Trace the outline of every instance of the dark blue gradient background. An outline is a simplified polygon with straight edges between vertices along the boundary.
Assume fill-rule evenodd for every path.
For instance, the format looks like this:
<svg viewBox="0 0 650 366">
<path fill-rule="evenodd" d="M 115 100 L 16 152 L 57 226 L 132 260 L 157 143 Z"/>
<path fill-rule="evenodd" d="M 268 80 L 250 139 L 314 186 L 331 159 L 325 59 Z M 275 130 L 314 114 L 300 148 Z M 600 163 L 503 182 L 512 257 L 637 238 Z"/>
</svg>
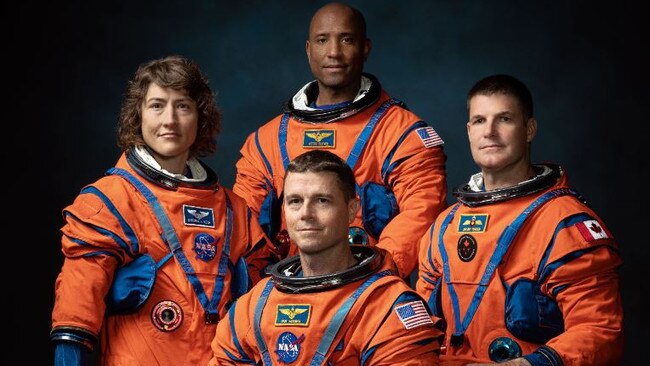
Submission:
<svg viewBox="0 0 650 366">
<path fill-rule="evenodd" d="M 27 1 L 3 10 L 7 30 L 3 58 L 11 64 L 3 69 L 10 103 L 5 106 L 5 161 L 11 164 L 5 175 L 5 187 L 10 193 L 6 206 L 5 230 L 11 234 L 5 264 L 5 332 L 15 342 L 35 351 L 23 356 L 10 347 L 0 354 L 9 361 L 23 359 L 32 364 L 50 364 L 52 355 L 48 337 L 55 278 L 62 261 L 58 230 L 62 224 L 61 209 L 72 201 L 83 185 L 95 180 L 116 161 L 119 152 L 115 143 L 116 122 L 125 85 L 141 62 L 171 54 L 182 54 L 198 62 L 210 80 L 223 113 L 223 127 L 217 155 L 209 160 L 227 187 L 233 184 L 238 150 L 248 134 L 280 111 L 283 103 L 311 77 L 304 52 L 310 15 L 324 2 L 273 1 L 162 1 L 51 2 L 45 5 Z M 574 187 L 585 195 L 619 241 L 625 263 L 622 269 L 626 335 L 626 366 L 639 363 L 648 339 L 648 302 L 640 299 L 648 293 L 648 198 L 643 190 L 648 164 L 645 149 L 648 101 L 648 65 L 647 6 L 622 0 L 601 5 L 586 1 L 350 1 L 365 14 L 373 48 L 365 69 L 379 77 L 384 87 L 431 124 L 445 141 L 449 188 L 464 182 L 476 170 L 469 153 L 465 127 L 466 116 L 465 95 L 475 80 L 492 73 L 509 73 L 522 79 L 532 90 L 540 130 L 533 144 L 533 161 L 551 160 L 566 167 Z"/>
</svg>

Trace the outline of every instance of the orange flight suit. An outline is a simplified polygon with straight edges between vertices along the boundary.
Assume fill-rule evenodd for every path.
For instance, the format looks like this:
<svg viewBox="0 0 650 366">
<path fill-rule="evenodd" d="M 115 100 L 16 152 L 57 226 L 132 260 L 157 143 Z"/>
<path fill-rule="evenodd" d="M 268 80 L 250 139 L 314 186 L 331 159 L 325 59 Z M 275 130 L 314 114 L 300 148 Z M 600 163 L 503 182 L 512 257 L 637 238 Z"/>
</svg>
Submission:
<svg viewBox="0 0 650 366">
<path fill-rule="evenodd" d="M 385 227 L 379 237 L 368 236 L 368 243 L 385 249 L 392 255 L 402 277 L 406 277 L 417 267 L 418 241 L 437 214 L 446 207 L 446 190 L 445 155 L 442 146 L 443 142 L 431 127 L 427 126 L 417 115 L 400 105 L 392 105 L 386 109 L 369 136 L 353 168 L 357 184 L 361 185 L 367 182 L 379 183 L 390 188 L 395 197 L 399 211 Z M 248 136 L 241 150 L 241 157 L 237 163 L 237 178 L 232 190 L 245 199 L 250 207 L 259 215 L 262 204 L 272 186 L 279 196 L 282 191 L 286 163 L 300 154 L 315 148 L 327 149 L 350 162 L 352 149 L 373 116 L 390 97 L 385 91 L 380 89 L 377 100 L 364 109 L 349 112 L 344 107 L 338 120 L 327 122 L 316 122 L 290 114 L 286 127 L 286 143 L 281 143 L 280 132 L 283 115 L 277 116 Z M 364 228 L 361 209 L 351 227 Z M 292 244 L 286 255 L 295 255 L 298 249 Z M 382 88 L 374 78 L 374 88 Z M 275 239 L 275 234 L 267 232 L 271 239 Z M 281 229 L 286 228 L 283 218 L 282 220 Z"/>
<path fill-rule="evenodd" d="M 441 363 L 446 364 L 464 364 L 470 362 L 491 362 L 490 349 L 505 339 L 534 365 L 614 365 L 620 362 L 622 354 L 622 307 L 617 269 L 622 263 L 614 238 L 591 208 L 571 194 L 560 195 L 531 210 L 519 230 L 513 230 L 515 219 L 533 202 L 549 192 L 568 192 L 568 179 L 562 170 L 555 182 L 541 191 L 498 202 L 469 206 L 461 201 L 445 210 L 422 238 L 420 252 L 420 269 L 416 289 L 427 299 L 435 314 L 445 318 L 447 326 Z M 528 279 L 540 284 L 540 292 L 558 305 L 563 326 L 560 333 L 544 341 L 528 341 L 514 335 L 506 326 L 507 291 L 516 280 Z M 493 267 L 494 273 L 490 278 L 485 278 L 486 269 L 497 248 L 497 241 L 503 241 L 514 234 L 514 238 L 503 258 Z M 485 290 L 482 300 L 472 305 L 478 306 L 470 320 L 465 318 L 473 298 L 479 289 Z M 454 335 L 462 334 L 462 341 L 454 343 Z M 469 323 L 465 330 L 461 329 L 465 320 Z M 455 304 L 451 291 L 455 293 L 458 300 Z M 534 301 L 528 309 L 537 308 Z M 522 334 L 527 338 L 532 334 Z"/>
<path fill-rule="evenodd" d="M 435 327 L 425 302 L 400 278 L 395 275 L 394 266 L 385 255 L 377 267 L 350 281 L 329 281 L 332 287 L 301 291 L 299 284 L 292 290 L 277 289 L 276 275 L 261 281 L 248 293 L 238 299 L 226 318 L 218 325 L 217 334 L 212 345 L 215 356 L 209 365 L 239 364 L 276 365 L 335 365 L 339 366 L 366 365 L 438 365 L 437 351 L 442 333 Z M 287 259 L 279 264 L 300 261 L 297 257 Z"/>
<path fill-rule="evenodd" d="M 62 329 L 75 329 L 97 337 L 101 334 L 101 364 L 106 365 L 206 365 L 212 355 L 210 347 L 216 328 L 215 322 L 225 314 L 232 299 L 230 286 L 233 274 L 230 266 L 246 255 L 251 263 L 259 260 L 251 250 L 254 245 L 265 241 L 265 236 L 243 200 L 214 180 L 210 183 L 183 183 L 174 188 L 158 185 L 139 174 L 127 161 L 124 153 L 115 166 L 135 177 L 154 194 L 166 213 L 180 242 L 183 254 L 208 299 L 214 301 L 214 315 L 208 324 L 205 310 L 186 274 L 163 240 L 162 229 L 147 200 L 129 181 L 117 175 L 107 175 L 83 189 L 73 203 L 64 209 L 65 224 L 62 229 L 62 250 L 65 256 L 63 267 L 56 281 L 56 296 L 52 319 L 53 334 Z M 151 294 L 142 307 L 131 313 L 105 315 L 106 305 L 104 300 L 111 286 L 116 269 L 143 253 L 148 253 L 160 264 Z M 217 282 L 221 283 L 220 293 L 213 291 Z M 223 253 L 228 242 L 230 253 Z"/>
</svg>

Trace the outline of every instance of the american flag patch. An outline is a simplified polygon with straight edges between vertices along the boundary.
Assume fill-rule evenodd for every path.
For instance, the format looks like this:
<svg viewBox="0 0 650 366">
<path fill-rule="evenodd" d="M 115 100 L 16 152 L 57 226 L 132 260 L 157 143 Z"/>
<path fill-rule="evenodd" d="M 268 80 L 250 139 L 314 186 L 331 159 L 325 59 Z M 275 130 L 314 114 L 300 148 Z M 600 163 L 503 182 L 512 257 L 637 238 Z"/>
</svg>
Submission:
<svg viewBox="0 0 650 366">
<path fill-rule="evenodd" d="M 416 300 L 399 306 L 394 309 L 396 313 L 406 329 L 411 329 L 423 325 L 429 324 L 433 324 L 432 320 L 423 303 L 421 300 Z"/>
<path fill-rule="evenodd" d="M 443 140 L 439 136 L 432 127 L 428 126 L 426 127 L 422 127 L 415 130 L 426 148 L 429 148 L 444 144 Z"/>
</svg>

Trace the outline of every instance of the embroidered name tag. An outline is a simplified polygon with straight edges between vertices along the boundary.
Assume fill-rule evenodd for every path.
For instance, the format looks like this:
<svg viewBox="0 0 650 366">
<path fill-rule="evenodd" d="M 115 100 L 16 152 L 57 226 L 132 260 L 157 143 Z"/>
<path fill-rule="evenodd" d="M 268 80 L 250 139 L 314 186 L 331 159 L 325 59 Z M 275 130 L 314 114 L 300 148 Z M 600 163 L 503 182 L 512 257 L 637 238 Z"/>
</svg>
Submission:
<svg viewBox="0 0 650 366">
<path fill-rule="evenodd" d="M 305 304 L 278 304 L 277 309 L 275 323 L 276 326 L 308 326 L 310 321 L 311 305 Z"/>
<path fill-rule="evenodd" d="M 199 207 L 195 206 L 183 205 L 183 210 L 184 224 L 190 226 L 194 226 L 215 228 L 213 210 L 210 208 Z"/>
<path fill-rule="evenodd" d="M 462 214 L 460 216 L 458 230 L 459 233 L 476 233 L 485 232 L 489 216 L 488 214 Z"/>
<path fill-rule="evenodd" d="M 336 130 L 305 130 L 303 137 L 303 148 L 335 148 L 336 144 L 335 143 Z"/>
</svg>

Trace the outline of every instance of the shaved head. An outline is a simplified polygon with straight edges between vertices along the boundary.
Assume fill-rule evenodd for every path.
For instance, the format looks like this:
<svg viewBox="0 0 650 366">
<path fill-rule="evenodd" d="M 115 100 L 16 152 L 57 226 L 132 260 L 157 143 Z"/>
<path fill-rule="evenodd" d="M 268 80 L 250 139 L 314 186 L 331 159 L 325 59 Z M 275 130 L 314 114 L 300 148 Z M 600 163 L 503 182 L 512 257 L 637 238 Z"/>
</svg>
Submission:
<svg viewBox="0 0 650 366">
<path fill-rule="evenodd" d="M 364 16 L 358 9 L 342 3 L 337 2 L 333 2 L 325 5 L 316 11 L 311 20 L 309 30 L 311 35 L 315 23 L 322 17 L 336 16 L 337 17 L 348 17 L 352 22 L 356 28 L 356 29 L 363 38 L 367 38 L 366 31 L 366 22 Z"/>
</svg>

